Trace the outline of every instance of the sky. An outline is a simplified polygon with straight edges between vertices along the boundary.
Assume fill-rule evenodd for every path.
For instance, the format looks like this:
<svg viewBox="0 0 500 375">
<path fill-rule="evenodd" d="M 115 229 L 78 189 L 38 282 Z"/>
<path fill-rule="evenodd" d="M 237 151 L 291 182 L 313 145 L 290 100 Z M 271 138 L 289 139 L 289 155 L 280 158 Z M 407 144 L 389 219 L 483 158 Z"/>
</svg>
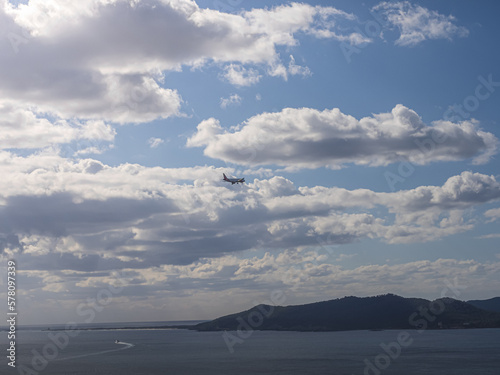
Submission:
<svg viewBox="0 0 500 375">
<path fill-rule="evenodd" d="M 445 296 L 463 300 L 492 298 L 500 291 L 500 186 L 499 137 L 500 66 L 498 4 L 492 0 L 477 4 L 465 0 L 419 1 L 346 1 L 148 0 L 0 1 L 0 299 L 7 300 L 7 261 L 16 261 L 18 324 L 49 324 L 210 319 L 272 301 L 276 293 L 282 293 L 281 305 L 301 304 L 353 295 L 362 297 L 390 293 L 433 300 Z M 230 177 L 244 177 L 247 183 L 233 185 L 221 180 L 223 172 Z"/>
</svg>

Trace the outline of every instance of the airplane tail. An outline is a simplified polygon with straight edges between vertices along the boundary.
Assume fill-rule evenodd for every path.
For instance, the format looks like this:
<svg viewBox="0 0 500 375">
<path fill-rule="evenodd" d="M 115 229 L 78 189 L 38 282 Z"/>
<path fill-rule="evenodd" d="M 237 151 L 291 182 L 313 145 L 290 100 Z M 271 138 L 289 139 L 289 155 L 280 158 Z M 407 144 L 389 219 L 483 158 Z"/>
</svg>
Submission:
<svg viewBox="0 0 500 375">
<path fill-rule="evenodd" d="M 223 172 L 223 178 L 224 180 L 228 180 L 225 174 Z"/>
</svg>

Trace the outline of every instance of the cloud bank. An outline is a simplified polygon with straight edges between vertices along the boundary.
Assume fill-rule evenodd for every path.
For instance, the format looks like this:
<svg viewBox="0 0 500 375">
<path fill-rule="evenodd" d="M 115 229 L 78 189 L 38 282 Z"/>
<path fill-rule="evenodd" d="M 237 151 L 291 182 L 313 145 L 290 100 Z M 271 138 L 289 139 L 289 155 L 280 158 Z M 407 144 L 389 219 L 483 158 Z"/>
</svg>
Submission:
<svg viewBox="0 0 500 375">
<path fill-rule="evenodd" d="M 391 112 L 372 115 L 358 120 L 352 116 L 343 113 L 337 108 L 321 111 L 309 108 L 285 108 L 280 112 L 259 114 L 232 128 L 228 131 L 223 129 L 219 121 L 212 118 L 199 123 L 196 133 L 187 140 L 187 147 L 204 147 L 204 154 L 212 158 L 243 165 L 275 165 L 293 168 L 316 168 L 324 166 L 329 168 L 336 169 L 350 163 L 358 165 L 382 166 L 397 162 L 404 161 L 422 165 L 437 161 L 449 161 L 469 159 L 476 163 L 488 161 L 489 157 L 497 152 L 498 140 L 493 134 L 481 131 L 475 121 L 466 121 L 459 123 L 440 120 L 426 126 L 416 112 L 402 105 L 397 105 Z"/>
<path fill-rule="evenodd" d="M 177 302 L 183 306 L 198 303 L 207 309 L 207 319 L 224 313 L 220 302 L 232 296 L 235 304 L 243 304 L 266 295 L 272 288 L 283 288 L 289 292 L 289 303 L 322 297 L 335 284 L 336 298 L 345 294 L 375 294 L 390 291 L 407 295 L 431 289 L 436 283 L 458 275 L 470 281 L 468 287 L 477 291 L 486 285 L 497 286 L 498 263 L 446 259 L 350 267 L 342 264 L 357 254 L 341 255 L 339 245 L 369 240 L 398 244 L 432 241 L 471 230 L 482 221 L 497 220 L 499 208 L 493 208 L 500 200 L 500 183 L 492 176 L 469 172 L 451 177 L 442 186 L 427 186 L 391 193 L 382 193 L 366 189 L 348 189 L 321 186 L 298 187 L 291 181 L 279 176 L 255 180 L 244 186 L 230 186 L 220 181 L 220 175 L 227 170 L 210 167 L 178 168 L 152 168 L 134 164 L 124 164 L 114 167 L 92 159 L 68 160 L 48 151 L 23 157 L 2 150 L 0 154 L 0 173 L 10 178 L 0 182 L 0 219 L 3 224 L 0 236 L 0 248 L 5 256 L 14 257 L 23 265 L 23 296 L 25 304 L 34 299 L 33 292 L 49 301 L 56 301 L 70 311 L 75 301 L 112 282 L 114 270 L 121 269 L 127 276 L 127 288 L 114 303 L 126 305 L 131 317 L 148 301 L 150 317 L 164 312 L 165 304 Z M 484 216 L 471 214 L 484 205 L 489 207 Z M 203 293 L 218 301 L 217 306 L 204 298 Z"/>
<path fill-rule="evenodd" d="M 350 243 L 367 239 L 375 239 L 389 243 L 409 243 L 431 241 L 473 229 L 476 222 L 466 217 L 464 211 L 500 200 L 500 183 L 492 176 L 468 172 L 450 178 L 441 186 L 422 186 L 411 190 L 383 193 L 365 189 L 350 190 L 334 187 L 296 187 L 291 181 L 279 176 L 261 180 L 257 179 L 244 186 L 229 186 L 220 180 L 223 171 L 227 172 L 227 168 L 202 167 L 173 169 L 126 164 L 113 167 L 92 159 L 69 160 L 47 151 L 22 157 L 3 151 L 0 155 L 0 173 L 10 177 L 0 183 L 0 219 L 3 223 L 1 238 L 17 238 L 11 251 L 29 251 L 33 258 L 32 267 L 66 267 L 90 270 L 94 267 L 142 268 L 160 264 L 188 264 L 199 259 L 255 249 L 274 249 L 278 251 L 289 248 L 314 247 L 326 239 L 331 245 Z M 488 211 L 489 217 L 495 218 L 496 211 Z M 4 251 L 9 251 L 8 245 L 4 244 Z"/>
</svg>

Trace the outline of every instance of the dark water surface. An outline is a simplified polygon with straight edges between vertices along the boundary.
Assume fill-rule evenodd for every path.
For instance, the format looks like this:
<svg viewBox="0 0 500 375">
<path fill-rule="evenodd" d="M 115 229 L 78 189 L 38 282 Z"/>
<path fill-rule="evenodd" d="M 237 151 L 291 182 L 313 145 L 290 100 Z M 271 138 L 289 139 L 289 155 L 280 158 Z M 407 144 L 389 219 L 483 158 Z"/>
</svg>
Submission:
<svg viewBox="0 0 500 375">
<path fill-rule="evenodd" d="M 500 374 L 500 329 L 423 331 L 420 335 L 417 331 L 390 331 L 302 332 L 253 331 L 248 338 L 242 338 L 232 331 L 226 338 L 232 346 L 232 354 L 221 332 L 199 332 L 184 330 L 172 330 L 152 329 L 130 330 L 117 330 L 80 331 L 76 337 L 69 337 L 62 331 L 21 330 L 17 332 L 17 369 L 8 366 L 5 354 L 0 365 L 0 374 L 44 374 L 53 375 L 130 374 L 139 375 L 174 374 L 178 375 L 265 374 L 354 374 L 443 375 Z M 2 348 L 6 347 L 7 341 L 6 332 L 0 332 Z M 398 336 L 405 337 L 404 346 L 397 344 Z M 58 337 L 60 349 L 53 343 L 54 337 Z"/>
</svg>

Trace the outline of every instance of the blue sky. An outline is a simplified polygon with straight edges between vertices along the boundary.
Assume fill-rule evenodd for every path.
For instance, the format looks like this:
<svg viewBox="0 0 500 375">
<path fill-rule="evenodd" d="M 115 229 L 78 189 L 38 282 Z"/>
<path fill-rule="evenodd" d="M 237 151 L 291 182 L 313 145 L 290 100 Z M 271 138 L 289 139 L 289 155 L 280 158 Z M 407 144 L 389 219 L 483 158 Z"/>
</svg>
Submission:
<svg viewBox="0 0 500 375">
<path fill-rule="evenodd" d="M 0 0 L 0 174 L 0 246 L 2 263 L 15 258 L 19 269 L 19 303 L 23 324 L 45 323 L 208 319 L 247 308 L 268 300 L 274 290 L 284 291 L 287 305 L 355 295 L 362 296 L 390 293 L 434 299 L 444 295 L 464 300 L 496 297 L 500 284 L 500 241 L 499 120 L 500 80 L 496 2 L 484 0 L 479 8 L 468 1 L 333 2 L 144 0 L 135 2 L 88 0 L 73 4 L 57 0 L 20 2 Z M 221 181 L 222 173 L 247 179 L 245 185 L 231 185 Z M 95 309 L 95 318 L 81 312 Z"/>
</svg>

